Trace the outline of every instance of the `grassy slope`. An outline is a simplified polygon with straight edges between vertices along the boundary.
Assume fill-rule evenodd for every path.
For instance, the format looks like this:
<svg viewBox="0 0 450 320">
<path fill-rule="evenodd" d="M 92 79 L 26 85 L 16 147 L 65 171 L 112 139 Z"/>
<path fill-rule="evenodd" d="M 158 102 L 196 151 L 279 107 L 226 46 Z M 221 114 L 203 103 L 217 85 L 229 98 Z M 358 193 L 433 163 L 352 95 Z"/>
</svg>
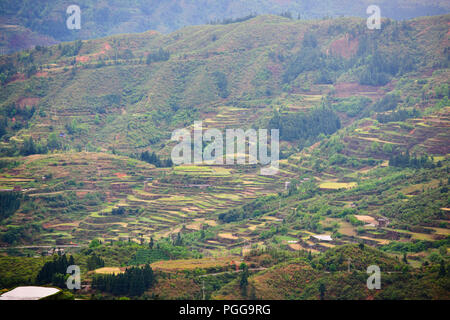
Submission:
<svg viewBox="0 0 450 320">
<path fill-rule="evenodd" d="M 376 250 L 369 248 L 360 249 L 356 246 L 346 246 L 330 250 L 320 258 L 326 266 L 335 261 L 329 257 L 341 258 L 344 266 L 336 271 L 321 270 L 317 266 L 313 268 L 317 260 L 310 263 L 305 259 L 282 263 L 251 276 L 249 280 L 249 285 L 246 293 L 239 288 L 239 279 L 227 285 L 214 295 L 215 299 L 309 299 L 320 299 L 319 285 L 324 283 L 325 289 L 324 299 L 429 299 L 449 299 L 448 292 L 449 277 L 439 277 L 435 269 L 423 269 L 420 275 L 416 272 L 407 272 L 389 273 L 388 271 L 400 270 L 403 265 L 397 261 Z M 366 269 L 370 264 L 380 265 L 382 290 L 368 290 L 366 286 L 367 274 Z M 347 258 L 351 258 L 351 273 L 346 272 Z"/>
</svg>

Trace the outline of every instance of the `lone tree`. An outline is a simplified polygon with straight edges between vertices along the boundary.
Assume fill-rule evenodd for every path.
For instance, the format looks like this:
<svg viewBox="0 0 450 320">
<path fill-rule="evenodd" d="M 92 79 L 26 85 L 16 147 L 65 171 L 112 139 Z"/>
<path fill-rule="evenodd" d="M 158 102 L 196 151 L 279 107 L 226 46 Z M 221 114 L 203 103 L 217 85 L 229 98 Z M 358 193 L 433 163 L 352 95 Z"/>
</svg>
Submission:
<svg viewBox="0 0 450 320">
<path fill-rule="evenodd" d="M 152 236 L 150 239 L 149 246 L 150 249 L 153 249 L 154 245 L 154 241 Z"/>
<path fill-rule="evenodd" d="M 240 282 L 240 287 L 242 291 L 242 293 L 245 297 L 247 294 L 248 278 L 249 274 L 248 267 L 245 263 L 243 263 L 240 265 L 240 269 L 242 269 L 242 272 Z"/>
<path fill-rule="evenodd" d="M 440 277 L 444 277 L 446 274 L 446 270 L 444 260 L 441 260 L 440 263 L 439 275 Z"/>
<path fill-rule="evenodd" d="M 320 297 L 321 300 L 324 300 L 324 295 L 326 291 L 326 288 L 324 283 L 320 283 L 319 287 Z"/>
<path fill-rule="evenodd" d="M 403 262 L 407 264 L 408 264 L 406 251 L 403 255 Z"/>
</svg>

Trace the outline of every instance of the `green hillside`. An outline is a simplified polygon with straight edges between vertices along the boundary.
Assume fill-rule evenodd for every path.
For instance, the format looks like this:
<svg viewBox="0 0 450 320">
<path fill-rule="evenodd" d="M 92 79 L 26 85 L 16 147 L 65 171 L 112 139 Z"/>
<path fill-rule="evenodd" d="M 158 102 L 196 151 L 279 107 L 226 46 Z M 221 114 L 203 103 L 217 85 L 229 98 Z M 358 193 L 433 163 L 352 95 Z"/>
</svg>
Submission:
<svg viewBox="0 0 450 320">
<path fill-rule="evenodd" d="M 417 300 L 432 299 L 449 299 L 448 293 L 449 277 L 438 273 L 438 269 L 428 267 L 412 271 L 406 264 L 367 247 L 359 248 L 355 246 L 345 246 L 338 249 L 333 249 L 311 261 L 306 258 L 302 258 L 279 264 L 250 276 L 247 286 L 243 286 L 238 279 L 229 283 L 213 296 L 216 299 L 242 299 L 295 300 L 299 299 L 304 300 L 320 299 L 325 300 L 388 300 L 413 299 Z M 380 290 L 368 290 L 366 284 L 367 276 L 366 269 L 371 263 L 379 265 L 381 272 L 382 286 Z M 332 258 L 345 263 L 345 268 L 336 270 Z M 361 265 L 357 264 L 363 261 L 369 261 Z"/>
<path fill-rule="evenodd" d="M 255 169 L 204 168 L 196 170 L 197 179 L 189 181 L 189 167 L 161 168 L 146 173 L 114 163 L 114 171 L 105 173 L 106 179 L 123 186 L 117 189 L 129 194 L 124 200 L 100 197 L 109 209 L 120 205 L 133 206 L 140 210 L 149 203 L 156 213 L 155 203 L 162 202 L 163 215 L 151 229 L 178 230 L 184 220 L 177 216 L 179 212 L 211 213 L 206 219 L 218 220 L 223 201 L 233 201 L 238 206 L 253 198 L 282 191 L 285 181 L 292 180 L 298 186 L 302 179 L 311 179 L 307 188 L 325 190 L 362 184 L 371 174 L 370 168 L 385 167 L 387 161 L 407 151 L 415 157 L 426 154 L 441 157 L 439 170 L 445 169 L 448 150 L 448 110 L 447 62 L 442 54 L 446 43 L 438 40 L 446 31 L 444 24 L 448 16 L 418 19 L 407 22 L 386 21 L 382 34 L 367 31 L 360 19 L 297 21 L 275 16 L 262 16 L 232 25 L 190 27 L 166 36 L 148 33 L 64 44 L 46 49 L 38 49 L 4 57 L 4 83 L 2 89 L 3 131 L 2 154 L 7 156 L 3 189 L 13 188 L 22 178 L 21 187 L 36 196 L 49 193 L 48 181 L 55 185 L 71 183 L 70 174 L 57 175 L 54 168 L 47 165 L 55 158 L 46 154 L 58 153 L 63 171 L 83 172 L 68 160 L 76 155 L 87 166 L 88 180 L 100 179 L 101 162 L 91 163 L 91 152 L 111 153 L 136 158 L 145 150 L 155 152 L 163 159 L 169 156 L 173 142 L 168 142 L 172 130 L 190 125 L 194 119 L 203 119 L 205 128 L 256 127 L 272 127 L 281 129 L 282 153 L 290 158 L 281 161 L 281 171 L 278 177 L 262 179 Z M 334 116 L 339 126 L 331 128 L 317 126 L 314 132 L 294 131 L 300 121 L 311 122 L 315 114 L 329 122 Z M 210 184 L 211 209 L 207 199 L 195 200 L 196 190 L 188 185 L 198 183 Z M 181 194 L 172 200 L 159 194 L 168 192 L 181 173 L 184 178 Z M 439 174 L 432 164 L 424 167 L 426 179 Z M 74 186 L 61 192 L 67 195 L 84 187 L 76 180 Z M 77 204 L 69 212 L 74 212 L 70 224 L 85 208 Z M 74 229 L 78 241 L 90 232 Z M 114 237 L 129 234 L 129 228 L 122 231 L 116 227 Z M 242 194 L 236 193 L 237 189 L 227 187 L 241 182 Z M 381 70 L 374 64 L 376 59 L 386 60 Z M 265 210 L 286 217 L 273 206 Z M 99 207 L 89 207 L 88 211 L 97 216 Z M 91 222 L 85 220 L 79 227 L 91 228 Z M 128 159 L 128 166 L 135 166 L 139 161 Z M 90 181 L 94 191 L 102 184 Z M 43 168 L 43 172 L 29 170 L 34 166 Z M 394 59 L 405 52 L 410 53 L 403 59 Z M 222 75 L 221 86 L 217 82 L 218 74 Z M 40 180 L 45 175 L 52 176 L 47 180 Z M 364 190 L 377 187 L 369 184 Z M 99 155 L 107 160 L 113 156 Z M 30 154 L 43 154 L 37 158 Z M 197 175 L 205 170 L 204 177 Z"/>
<path fill-rule="evenodd" d="M 201 277 L 207 278 L 208 298 L 320 299 L 357 299 L 448 299 L 448 253 L 450 230 L 449 178 L 450 130 L 448 35 L 449 14 L 402 21 L 383 19 L 382 30 L 367 30 L 365 18 L 299 20 L 273 15 L 264 15 L 233 23 L 190 26 L 165 35 L 152 31 L 71 42 L 0 56 L 0 254 L 23 257 L 13 263 L 26 263 L 25 257 L 47 255 L 49 248 L 62 247 L 82 263 L 85 285 L 102 283 L 94 275 L 114 268 L 150 263 L 161 281 L 145 293 L 147 297 L 201 299 Z M 280 169 L 277 175 L 260 176 L 260 165 L 174 165 L 169 159 L 175 142 L 170 140 L 173 130 L 181 128 L 193 129 L 193 121 L 203 120 L 203 128 L 272 128 L 280 130 Z M 378 293 L 367 292 L 365 268 L 373 263 L 381 266 L 390 285 Z M 231 271 L 241 258 L 250 266 L 248 292 L 238 291 L 240 273 Z M 117 294 L 96 288 L 87 293 L 113 298 Z M 8 284 L 34 281 L 23 273 Z M 353 257 L 351 267 L 359 272 L 347 273 L 347 257 Z M 99 256 L 104 262 L 87 269 L 87 259 L 96 264 Z M 44 263 L 42 259 L 33 266 L 33 272 Z M 400 283 L 411 280 L 402 293 Z M 11 262 L 5 258 L 6 270 Z"/>
<path fill-rule="evenodd" d="M 353 118 L 368 116 L 376 104 L 369 105 L 365 113 L 344 109 L 353 107 L 350 97 L 364 95 L 376 101 L 388 92 L 401 90 L 399 103 L 380 108 L 376 111 L 390 111 L 395 107 L 424 109 L 428 103 L 436 103 L 436 93 L 446 76 L 445 42 L 438 40 L 445 35 L 448 16 L 444 16 L 403 22 L 386 21 L 384 29 L 379 33 L 369 32 L 361 19 L 349 19 L 310 21 L 296 21 L 274 16 L 262 16 L 238 24 L 218 26 L 189 27 L 166 36 L 150 33 L 122 36 L 62 45 L 45 49 L 27 51 L 11 56 L 2 57 L 2 75 L 4 85 L 0 102 L 7 116 L 16 115 L 16 123 L 6 125 L 11 140 L 20 142 L 31 133 L 34 141 L 43 144 L 52 132 L 66 134 L 64 147 L 79 150 L 83 146 L 99 151 L 114 150 L 130 154 L 137 150 L 150 149 L 163 154 L 168 154 L 166 142 L 174 128 L 188 125 L 195 119 L 203 119 L 208 126 L 220 127 L 236 125 L 267 124 L 274 111 L 296 112 L 335 102 L 339 111 Z M 150 53 L 159 60 L 157 53 L 160 49 L 171 54 L 167 61 L 153 61 L 147 58 Z M 432 77 L 429 84 L 424 77 L 437 68 L 441 76 Z M 230 118 L 229 107 L 237 107 L 237 117 Z M 379 59 L 383 64 L 382 70 L 374 67 Z M 220 87 L 215 78 L 224 74 Z M 253 117 L 244 124 L 249 113 Z M 424 84 L 414 86 L 414 80 Z M 26 107 L 35 109 L 27 113 Z"/>
</svg>

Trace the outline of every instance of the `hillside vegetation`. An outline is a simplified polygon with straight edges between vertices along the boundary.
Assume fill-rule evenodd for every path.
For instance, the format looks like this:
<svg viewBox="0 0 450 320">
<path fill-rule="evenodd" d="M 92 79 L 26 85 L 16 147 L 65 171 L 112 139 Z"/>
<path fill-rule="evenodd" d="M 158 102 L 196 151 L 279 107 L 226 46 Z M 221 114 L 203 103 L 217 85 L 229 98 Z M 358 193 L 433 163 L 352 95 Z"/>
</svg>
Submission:
<svg viewBox="0 0 450 320">
<path fill-rule="evenodd" d="M 326 299 L 448 299 L 448 253 L 450 230 L 449 176 L 450 126 L 448 36 L 449 14 L 402 21 L 383 19 L 382 30 L 368 30 L 364 18 L 297 20 L 275 15 L 263 15 L 229 23 L 186 27 L 166 35 L 151 31 L 70 42 L 0 56 L 0 249 L 6 266 L 37 259 L 29 268 L 30 275 L 7 281 L 4 287 L 29 282 L 50 248 L 64 248 L 81 262 L 85 288 L 79 297 L 112 298 L 131 292 L 147 298 L 200 298 L 203 279 L 207 284 L 207 298 Z M 193 131 L 193 121 L 203 121 L 203 129 L 252 128 L 280 129 L 280 170 L 276 175 L 260 176 L 260 165 L 173 164 L 169 158 L 176 141 L 170 141 L 172 130 L 183 128 Z M 147 263 L 155 272 L 155 280 L 137 289 L 109 290 L 105 283 L 118 283 L 142 275 L 139 267 L 126 272 L 126 266 L 144 267 Z M 365 284 L 367 265 L 379 264 L 386 282 L 382 291 L 367 291 Z M 125 276 L 104 276 L 94 280 L 96 274 L 107 274 L 112 270 Z M 19 255 L 17 262 L 8 259 Z"/>
<path fill-rule="evenodd" d="M 237 280 L 231 281 L 212 297 L 216 299 L 242 299 L 295 300 L 299 299 L 306 300 L 316 299 L 327 300 L 367 300 L 380 299 L 387 300 L 414 299 L 449 299 L 449 277 L 439 273 L 437 269 L 427 268 L 415 271 L 409 270 L 405 264 L 366 247 L 361 249 L 354 246 L 345 246 L 338 249 L 333 249 L 313 261 L 303 258 L 275 265 L 268 269 L 250 276 L 245 287 Z M 382 286 L 380 290 L 368 290 L 366 284 L 367 276 L 366 269 L 371 264 L 379 265 L 381 272 Z M 323 266 L 334 266 L 334 260 L 345 261 L 345 268 L 340 268 L 327 271 Z M 350 259 L 350 265 L 346 262 Z"/>
<path fill-rule="evenodd" d="M 67 7 L 72 4 L 62 0 L 52 1 L 5 0 L 0 3 L 0 10 L 2 17 L 2 22 L 0 26 L 3 36 L 0 42 L 0 50 L 8 53 L 20 50 L 32 48 L 36 45 L 50 45 L 57 41 L 84 40 L 116 34 L 143 32 L 149 30 L 154 30 L 164 33 L 168 33 L 189 25 L 197 25 L 209 23 L 218 24 L 228 24 L 245 20 L 257 14 L 276 14 L 295 19 L 304 19 L 349 16 L 367 17 L 366 12 L 367 7 L 373 3 L 368 0 L 360 1 L 343 0 L 339 1 L 323 0 L 281 1 L 266 0 L 260 1 L 237 0 L 217 1 L 198 0 L 190 2 L 175 0 L 104 1 L 100 4 L 91 0 L 81 0 L 76 3 L 81 9 L 81 30 L 69 30 L 66 26 L 66 21 L 69 16 L 66 12 Z M 415 0 L 388 1 L 384 0 L 376 2 L 382 9 L 382 16 L 397 19 L 408 19 L 420 16 L 448 13 L 450 9 L 448 2 L 441 0 L 431 3 Z"/>
</svg>

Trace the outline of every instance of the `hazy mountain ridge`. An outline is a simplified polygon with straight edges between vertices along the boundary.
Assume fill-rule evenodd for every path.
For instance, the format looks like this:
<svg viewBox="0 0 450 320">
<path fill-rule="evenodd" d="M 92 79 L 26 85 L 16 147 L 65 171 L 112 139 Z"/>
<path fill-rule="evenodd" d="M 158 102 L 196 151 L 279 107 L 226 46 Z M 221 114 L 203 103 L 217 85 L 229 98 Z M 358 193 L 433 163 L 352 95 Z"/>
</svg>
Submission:
<svg viewBox="0 0 450 320">
<path fill-rule="evenodd" d="M 148 0 L 138 1 L 103 1 L 99 3 L 88 0 L 77 1 L 82 13 L 82 30 L 68 30 L 64 24 L 67 18 L 66 8 L 73 3 L 69 1 L 41 1 L 2 1 L 0 8 L 3 23 L 11 25 L 17 24 L 45 37 L 58 41 L 67 41 L 79 39 L 91 39 L 119 33 L 132 33 L 153 30 L 166 33 L 191 25 L 199 25 L 209 22 L 242 17 L 253 13 L 262 14 L 278 14 L 290 12 L 293 18 L 309 19 L 314 18 L 348 16 L 367 17 L 366 8 L 373 3 L 367 0 L 363 1 L 332 1 L 328 0 L 314 1 L 310 0 L 294 1 L 259 0 L 245 0 L 217 1 L 205 0 L 189 2 L 177 0 L 163 1 Z M 382 10 L 382 16 L 397 19 L 408 19 L 420 16 L 449 13 L 450 7 L 447 1 L 435 1 L 429 4 L 414 0 L 402 0 L 400 1 L 379 1 L 375 4 L 379 5 Z M 37 40 L 31 43 L 23 42 L 21 46 L 12 47 L 8 45 L 16 36 L 3 29 L 8 40 L 1 45 L 5 52 L 29 48 L 33 45 L 45 45 L 49 42 Z"/>
</svg>

